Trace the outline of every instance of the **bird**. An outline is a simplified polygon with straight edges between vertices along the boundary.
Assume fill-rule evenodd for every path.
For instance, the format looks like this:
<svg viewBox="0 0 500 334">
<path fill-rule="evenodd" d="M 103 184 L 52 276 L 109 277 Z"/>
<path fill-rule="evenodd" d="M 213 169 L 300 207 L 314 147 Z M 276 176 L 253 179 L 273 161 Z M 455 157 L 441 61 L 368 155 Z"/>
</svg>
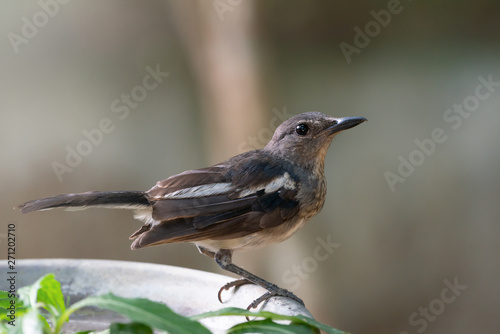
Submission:
<svg viewBox="0 0 500 334">
<path fill-rule="evenodd" d="M 223 269 L 242 278 L 223 285 L 218 292 L 218 300 L 222 302 L 221 294 L 229 289 L 252 283 L 262 287 L 268 291 L 252 302 L 247 309 L 255 308 L 272 297 L 288 297 L 304 306 L 303 301 L 293 293 L 270 282 L 234 264 L 232 260 L 233 252 L 258 248 L 284 241 L 290 237 L 322 209 L 325 202 L 327 187 L 325 173 L 325 156 L 334 137 L 343 130 L 352 128 L 366 121 L 365 117 L 349 117 L 335 118 L 319 112 L 307 112 L 290 117 L 277 127 L 271 139 L 264 148 L 245 152 L 209 167 L 185 171 L 158 182 L 149 191 L 93 191 L 60 195 L 26 202 L 17 206 L 23 213 L 60 208 L 85 208 L 96 207 L 130 209 L 135 212 L 135 218 L 143 222 L 142 226 L 130 236 L 132 250 L 163 244 L 186 242 L 195 244 L 200 253 L 212 258 Z"/>
</svg>

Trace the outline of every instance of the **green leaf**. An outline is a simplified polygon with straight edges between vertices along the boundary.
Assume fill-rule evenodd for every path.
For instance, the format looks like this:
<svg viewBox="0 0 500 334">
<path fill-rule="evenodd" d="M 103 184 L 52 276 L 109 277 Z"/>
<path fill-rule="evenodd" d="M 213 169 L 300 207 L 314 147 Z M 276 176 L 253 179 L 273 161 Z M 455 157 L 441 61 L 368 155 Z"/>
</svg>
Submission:
<svg viewBox="0 0 500 334">
<path fill-rule="evenodd" d="M 66 310 L 63 293 L 62 292 L 60 283 L 56 280 L 54 274 L 47 274 L 40 282 L 40 289 L 38 292 L 37 301 L 45 304 L 45 308 L 56 318 L 60 317 Z"/>
<path fill-rule="evenodd" d="M 305 324 L 321 330 L 329 334 L 347 334 L 344 332 L 321 323 L 311 318 L 301 315 L 294 316 L 290 316 L 282 315 L 266 311 L 254 312 L 249 311 L 244 309 L 235 308 L 226 308 L 193 316 L 192 315 L 191 319 L 196 320 L 209 317 L 224 316 L 236 316 L 259 317 L 272 320 L 288 320 L 295 324 Z"/>
<path fill-rule="evenodd" d="M 110 329 L 110 334 L 153 334 L 153 330 L 148 326 L 141 323 L 134 322 L 132 323 L 125 324 L 119 323 L 115 323 L 111 324 Z"/>
<path fill-rule="evenodd" d="M 0 321 L 9 322 L 7 321 L 13 320 L 9 317 L 11 309 L 14 304 L 15 316 L 17 318 L 21 316 L 26 313 L 26 309 L 23 304 L 21 300 L 15 296 L 13 296 L 8 292 L 0 290 Z M 14 300 L 14 303 L 10 302 Z"/>
<path fill-rule="evenodd" d="M 46 319 L 39 313 L 39 308 L 44 307 L 53 315 L 54 322 L 65 310 L 64 302 L 59 282 L 56 281 L 53 274 L 49 274 L 40 278 L 34 284 L 18 289 L 19 298 L 15 298 L 16 304 L 16 326 L 11 326 L 14 328 L 8 332 L 11 333 L 50 333 L 50 327 Z M 1 303 L 7 302 L 2 300 Z"/>
<path fill-rule="evenodd" d="M 8 322 L 12 320 L 9 316 L 10 314 L 10 309 L 0 308 L 0 321 L 4 322 Z M 15 315 L 16 319 L 22 316 L 26 313 L 28 309 L 19 307 L 16 306 L 15 313 Z"/>
<path fill-rule="evenodd" d="M 278 324 L 269 319 L 264 320 L 247 322 L 236 325 L 231 328 L 227 333 L 230 334 L 258 333 L 273 334 L 305 334 L 318 333 L 317 329 L 306 324 L 295 324 L 293 323 L 288 325 Z"/>
<path fill-rule="evenodd" d="M 23 307 L 23 302 L 16 296 L 8 297 L 8 294 L 6 297 L 0 296 L 0 308 L 4 308 L 5 309 L 9 308 L 12 303 L 11 304 L 11 300 L 14 300 L 14 305 L 15 303 L 16 307 Z"/>
<path fill-rule="evenodd" d="M 40 307 L 38 303 L 42 303 L 44 308 L 46 308 L 56 319 L 66 310 L 60 284 L 55 278 L 54 274 L 48 274 L 43 276 L 30 286 L 24 287 L 18 290 L 20 300 L 28 307 Z"/>
<path fill-rule="evenodd" d="M 188 334 L 193 333 L 210 334 L 209 330 L 198 322 L 177 314 L 170 309 L 166 305 L 141 298 L 124 298 L 116 296 L 110 293 L 105 295 L 88 297 L 76 303 L 69 308 L 67 313 L 71 313 L 75 310 L 87 306 L 95 306 L 116 312 L 126 316 L 133 321 L 145 324 L 153 328 L 173 333 L 180 334 L 184 333 Z"/>
</svg>

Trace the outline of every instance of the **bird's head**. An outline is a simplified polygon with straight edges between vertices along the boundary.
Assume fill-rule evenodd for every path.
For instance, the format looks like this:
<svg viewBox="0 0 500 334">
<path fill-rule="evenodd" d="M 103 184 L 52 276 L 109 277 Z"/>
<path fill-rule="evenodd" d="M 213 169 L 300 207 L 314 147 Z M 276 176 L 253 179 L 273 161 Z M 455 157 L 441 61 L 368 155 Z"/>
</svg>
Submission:
<svg viewBox="0 0 500 334">
<path fill-rule="evenodd" d="M 307 112 L 292 117 L 281 124 L 276 130 L 271 140 L 263 150 L 269 150 L 286 158 L 302 166 L 315 166 L 319 164 L 323 166 L 326 153 L 335 135 L 344 130 L 354 127 L 368 119 L 361 117 L 350 117 L 336 118 L 317 112 Z"/>
</svg>

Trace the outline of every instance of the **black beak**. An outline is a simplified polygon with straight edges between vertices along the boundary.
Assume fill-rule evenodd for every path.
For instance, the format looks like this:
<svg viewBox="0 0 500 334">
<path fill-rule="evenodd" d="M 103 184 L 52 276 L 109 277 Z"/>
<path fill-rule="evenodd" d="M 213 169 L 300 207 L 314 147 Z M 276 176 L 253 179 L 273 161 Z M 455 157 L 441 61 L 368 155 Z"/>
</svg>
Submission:
<svg viewBox="0 0 500 334">
<path fill-rule="evenodd" d="M 327 128 L 323 131 L 321 132 L 325 132 L 329 135 L 331 135 L 339 132 L 344 130 L 352 128 L 366 121 L 367 121 L 367 119 L 363 117 L 344 117 L 342 118 L 338 118 L 333 121 L 333 125 Z"/>
</svg>

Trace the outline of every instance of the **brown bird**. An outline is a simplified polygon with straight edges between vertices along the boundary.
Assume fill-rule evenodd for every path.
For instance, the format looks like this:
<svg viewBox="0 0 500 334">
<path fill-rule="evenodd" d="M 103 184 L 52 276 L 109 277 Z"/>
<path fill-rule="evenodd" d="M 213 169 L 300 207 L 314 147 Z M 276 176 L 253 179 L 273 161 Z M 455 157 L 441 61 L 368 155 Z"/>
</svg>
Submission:
<svg viewBox="0 0 500 334">
<path fill-rule="evenodd" d="M 274 296 L 288 297 L 302 304 L 302 300 L 292 293 L 257 276 L 232 263 L 232 253 L 237 250 L 256 248 L 283 241 L 289 238 L 323 207 L 327 190 L 324 169 L 325 156 L 332 140 L 337 133 L 358 125 L 367 119 L 360 117 L 334 118 L 318 112 L 308 112 L 292 117 L 280 125 L 265 148 L 244 153 L 210 167 L 186 171 L 159 182 L 148 191 L 87 192 L 61 195 L 27 202 L 18 206 L 23 213 L 62 207 L 101 207 L 135 209 L 135 218 L 144 222 L 143 226 L 131 235 L 133 249 L 169 243 L 184 242 L 194 243 L 201 253 L 213 258 L 220 267 L 243 278 L 227 284 L 219 290 L 219 301 L 223 290 L 249 283 L 253 283 L 263 287 L 269 291 L 255 300 L 248 308 L 255 308 L 261 303 Z"/>
</svg>

